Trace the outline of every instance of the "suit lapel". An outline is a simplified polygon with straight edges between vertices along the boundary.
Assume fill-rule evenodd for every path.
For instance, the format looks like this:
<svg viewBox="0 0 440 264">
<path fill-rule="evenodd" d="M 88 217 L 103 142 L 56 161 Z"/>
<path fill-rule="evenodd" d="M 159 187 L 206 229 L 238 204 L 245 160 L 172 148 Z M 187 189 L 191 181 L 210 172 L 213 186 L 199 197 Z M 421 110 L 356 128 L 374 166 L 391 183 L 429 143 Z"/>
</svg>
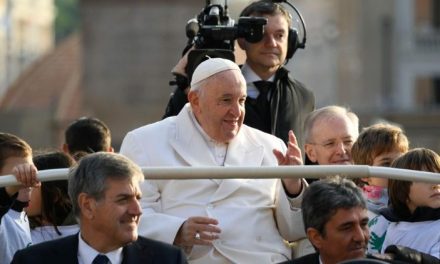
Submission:
<svg viewBox="0 0 440 264">
<path fill-rule="evenodd" d="M 138 243 L 138 241 L 137 241 L 128 245 L 123 248 L 123 257 L 122 264 L 149 264 L 153 263 L 153 258 L 151 253 L 147 247 L 142 243 Z"/>
<path fill-rule="evenodd" d="M 63 260 L 62 264 L 78 264 L 78 234 L 76 234 L 63 238 L 64 239 L 59 239 L 56 247 L 54 247 L 54 254 L 53 259 L 48 259 L 48 263 L 51 263 L 52 260 L 58 260 L 62 259 Z M 52 258 L 49 255 L 48 258 Z"/>
<path fill-rule="evenodd" d="M 176 118 L 176 125 L 170 132 L 170 143 L 179 156 L 191 166 L 217 166 L 214 158 L 207 144 L 195 126 L 189 112 L 189 103 L 182 110 Z M 225 166 L 261 166 L 264 156 L 264 147 L 260 144 L 250 139 L 251 130 L 243 124 L 238 134 L 229 144 L 225 160 Z M 230 179 L 216 182 L 220 182 L 219 187 L 211 198 L 211 202 L 220 200 L 227 197 L 238 189 L 242 184 L 249 180 L 237 179 Z"/>
<path fill-rule="evenodd" d="M 251 132 L 247 126 L 243 125 L 240 130 L 238 134 L 229 144 L 225 162 L 225 166 L 258 166 L 262 165 L 263 160 L 264 156 L 264 146 L 250 139 L 249 134 Z"/>
<path fill-rule="evenodd" d="M 261 144 L 256 144 L 250 140 L 247 133 L 249 132 L 248 127 L 242 126 L 240 133 L 230 142 L 227 153 L 225 161 L 225 167 L 248 166 L 261 166 L 264 156 L 264 148 Z M 238 189 L 242 186 L 242 184 L 250 180 L 251 179 L 229 179 L 221 181 L 221 182 L 217 190 L 211 198 L 211 202 L 217 201 L 225 198 L 229 196 Z"/>
</svg>

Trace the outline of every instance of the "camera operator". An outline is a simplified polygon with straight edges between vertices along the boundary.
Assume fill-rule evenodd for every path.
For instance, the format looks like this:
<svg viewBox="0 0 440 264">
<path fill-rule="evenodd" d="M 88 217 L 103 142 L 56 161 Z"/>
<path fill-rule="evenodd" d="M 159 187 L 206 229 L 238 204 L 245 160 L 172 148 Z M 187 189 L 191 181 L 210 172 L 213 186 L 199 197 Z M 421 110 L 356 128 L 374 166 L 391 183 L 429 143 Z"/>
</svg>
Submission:
<svg viewBox="0 0 440 264">
<path fill-rule="evenodd" d="M 296 38 L 294 43 L 289 42 L 289 29 L 291 22 L 291 15 L 281 4 L 268 1 L 260 0 L 249 5 L 241 12 L 240 16 L 263 17 L 267 19 L 262 40 L 256 43 L 251 43 L 242 38 L 237 39 L 239 45 L 246 53 L 246 62 L 241 68 L 247 83 L 247 97 L 245 105 L 246 112 L 244 123 L 250 126 L 272 134 L 288 142 L 288 131 L 292 128 L 299 142 L 302 142 L 302 127 L 306 115 L 314 109 L 314 97 L 313 93 L 291 77 L 289 71 L 284 67 L 288 53 L 292 56 L 297 47 Z M 176 115 L 187 101 L 186 94 L 187 89 L 181 89 L 177 88 L 168 104 L 164 117 Z M 185 55 L 172 71 L 183 75 L 187 59 Z M 264 81 L 262 86 L 258 81 Z"/>
</svg>

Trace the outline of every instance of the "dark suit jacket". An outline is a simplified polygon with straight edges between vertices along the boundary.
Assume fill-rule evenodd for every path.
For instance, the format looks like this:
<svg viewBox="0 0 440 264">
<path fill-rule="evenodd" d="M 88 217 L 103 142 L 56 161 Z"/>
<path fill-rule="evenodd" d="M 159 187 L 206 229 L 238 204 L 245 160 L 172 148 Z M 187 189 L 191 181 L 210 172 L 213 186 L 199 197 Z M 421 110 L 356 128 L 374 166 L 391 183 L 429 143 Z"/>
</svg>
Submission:
<svg viewBox="0 0 440 264">
<path fill-rule="evenodd" d="M 26 263 L 33 264 L 60 264 L 78 264 L 78 259 L 77 255 L 78 249 L 78 234 L 34 245 L 22 250 L 17 251 L 11 263 L 16 264 Z M 171 245 L 161 242 L 141 237 L 138 237 L 138 240 L 128 245 L 123 248 L 123 259 L 122 264 L 133 264 L 174 263 L 187 263 L 186 258 L 180 249 Z"/>
<path fill-rule="evenodd" d="M 275 86 L 270 99 L 270 120 L 267 120 L 255 108 L 255 102 L 251 98 L 247 98 L 245 104 L 246 113 L 244 120 L 244 124 L 274 135 L 282 139 L 286 144 L 289 140 L 288 135 L 289 130 L 293 130 L 302 150 L 303 128 L 304 120 L 309 113 L 315 109 L 315 101 L 314 94 L 301 83 L 292 78 L 286 68 L 282 67 L 275 73 Z M 266 123 L 270 121 L 270 126 Z"/>
<path fill-rule="evenodd" d="M 312 253 L 299 258 L 295 259 L 280 263 L 281 264 L 319 264 L 319 254 L 317 253 Z"/>
<path fill-rule="evenodd" d="M 284 262 L 278 264 L 319 264 L 319 255 L 318 253 L 314 253 L 312 254 L 306 255 L 302 257 Z M 409 261 L 387 260 L 379 259 L 373 256 L 368 255 L 366 258 L 362 259 L 353 260 L 353 264 L 357 262 L 355 262 L 356 260 L 359 264 L 366 263 L 384 263 L 403 264 L 407 264 L 412 263 L 410 264 L 415 264 L 415 262 Z"/>
</svg>

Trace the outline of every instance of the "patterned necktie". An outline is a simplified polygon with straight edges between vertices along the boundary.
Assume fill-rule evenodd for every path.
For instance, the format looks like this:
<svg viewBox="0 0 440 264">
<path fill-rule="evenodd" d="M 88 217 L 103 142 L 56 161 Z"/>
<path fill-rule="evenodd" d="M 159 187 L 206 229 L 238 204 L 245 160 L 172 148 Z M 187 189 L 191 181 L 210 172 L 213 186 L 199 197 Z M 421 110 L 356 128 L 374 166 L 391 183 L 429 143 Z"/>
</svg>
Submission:
<svg viewBox="0 0 440 264">
<path fill-rule="evenodd" d="M 109 262 L 109 260 L 107 256 L 105 255 L 100 254 L 96 256 L 92 263 L 93 264 L 108 264 Z"/>
</svg>

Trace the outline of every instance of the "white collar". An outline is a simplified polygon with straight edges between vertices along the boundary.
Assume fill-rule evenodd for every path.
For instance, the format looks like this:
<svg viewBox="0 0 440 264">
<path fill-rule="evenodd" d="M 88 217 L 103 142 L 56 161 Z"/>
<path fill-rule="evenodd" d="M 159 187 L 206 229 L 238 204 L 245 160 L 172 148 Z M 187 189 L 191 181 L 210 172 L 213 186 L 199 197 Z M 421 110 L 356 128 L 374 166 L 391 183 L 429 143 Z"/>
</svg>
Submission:
<svg viewBox="0 0 440 264">
<path fill-rule="evenodd" d="M 189 109 L 189 115 L 197 130 L 199 132 L 206 142 L 206 143 L 211 145 L 212 144 L 216 146 L 226 146 L 229 144 L 225 143 L 219 142 L 213 139 L 206 133 L 197 120 L 191 108 L 187 108 Z"/>
<path fill-rule="evenodd" d="M 262 80 L 252 69 L 249 65 L 245 63 L 241 68 L 242 73 L 247 83 L 248 84 L 253 83 L 253 82 Z M 275 74 L 269 78 L 265 81 L 269 81 L 273 82 L 275 78 Z"/>
<path fill-rule="evenodd" d="M 243 75 L 246 81 L 247 91 L 247 96 L 251 98 L 257 98 L 259 94 L 259 90 L 257 88 L 254 84 L 254 82 L 263 80 L 251 69 L 251 68 L 248 64 L 244 64 L 241 69 Z M 273 75 L 268 79 L 265 81 L 269 81 L 273 82 L 275 78 L 275 75 Z"/>
<path fill-rule="evenodd" d="M 122 254 L 123 248 L 121 247 L 113 251 L 105 253 L 101 253 L 97 251 L 89 245 L 82 239 L 81 234 L 80 232 L 78 235 L 79 236 L 78 253 L 78 260 L 79 264 L 91 264 L 96 256 L 99 254 L 106 255 L 109 259 L 111 264 L 121 264 L 122 262 Z"/>
<path fill-rule="evenodd" d="M 192 121 L 197 130 L 205 141 L 208 147 L 216 162 L 218 166 L 224 166 L 225 160 L 226 157 L 228 144 L 215 141 L 205 132 L 198 122 L 191 108 L 188 109 L 190 109 L 189 114 Z"/>
</svg>

